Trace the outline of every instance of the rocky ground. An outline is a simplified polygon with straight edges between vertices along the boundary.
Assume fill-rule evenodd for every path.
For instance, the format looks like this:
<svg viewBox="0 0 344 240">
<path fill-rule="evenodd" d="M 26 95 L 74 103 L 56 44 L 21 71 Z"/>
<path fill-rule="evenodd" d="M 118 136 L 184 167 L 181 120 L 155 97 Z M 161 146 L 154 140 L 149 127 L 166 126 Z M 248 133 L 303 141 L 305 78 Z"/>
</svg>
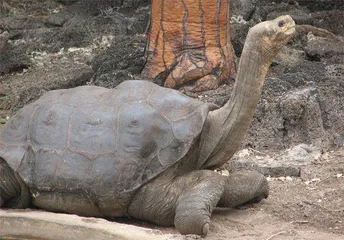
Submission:
<svg viewBox="0 0 344 240">
<path fill-rule="evenodd" d="M 256 22 L 284 14 L 290 14 L 298 24 L 310 25 L 317 28 L 300 27 L 296 37 L 282 51 L 272 65 L 264 87 L 262 97 L 256 111 L 252 125 L 241 150 L 220 172 L 226 174 L 238 169 L 255 169 L 265 174 L 270 180 L 271 193 L 268 199 L 259 204 L 231 210 L 217 210 L 214 215 L 210 234 L 206 239 L 343 239 L 344 233 L 344 38 L 344 7 L 342 1 L 322 0 L 304 1 L 232 0 L 232 44 L 239 58 L 248 28 Z M 66 88 L 87 84 L 112 87 L 127 79 L 140 79 L 140 72 L 145 61 L 146 28 L 149 17 L 149 1 L 127 0 L 123 1 L 109 0 L 92 1 L 88 0 L 1 0 L 0 8 L 0 123 L 4 122 L 21 107 L 35 100 L 45 92 L 53 89 Z M 189 96 L 222 105 L 229 99 L 233 82 L 226 82 L 217 90 L 198 93 L 184 92 Z M 168 239 L 178 239 L 174 228 L 159 228 L 145 223 L 129 221 L 133 224 L 158 230 L 148 233 Z M 102 231 L 111 223 L 98 220 L 89 221 L 100 221 Z M 318 28 L 329 30 L 333 35 Z"/>
</svg>

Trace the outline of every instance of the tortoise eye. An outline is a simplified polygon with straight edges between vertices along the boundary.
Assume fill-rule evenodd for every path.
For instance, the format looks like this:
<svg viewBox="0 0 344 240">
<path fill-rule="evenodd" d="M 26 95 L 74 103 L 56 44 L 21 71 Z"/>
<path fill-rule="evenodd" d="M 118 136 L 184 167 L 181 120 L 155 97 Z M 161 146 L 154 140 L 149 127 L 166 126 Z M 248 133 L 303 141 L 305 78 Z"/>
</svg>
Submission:
<svg viewBox="0 0 344 240">
<path fill-rule="evenodd" d="M 278 22 L 278 26 L 281 27 L 283 27 L 285 25 L 285 21 L 282 20 Z"/>
</svg>

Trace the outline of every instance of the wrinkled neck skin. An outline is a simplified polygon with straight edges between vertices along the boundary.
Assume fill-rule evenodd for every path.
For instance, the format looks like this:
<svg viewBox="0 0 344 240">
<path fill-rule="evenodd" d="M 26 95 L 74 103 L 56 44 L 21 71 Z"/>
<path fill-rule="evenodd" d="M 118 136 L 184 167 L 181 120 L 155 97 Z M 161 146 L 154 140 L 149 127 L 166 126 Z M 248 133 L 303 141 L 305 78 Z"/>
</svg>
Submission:
<svg viewBox="0 0 344 240">
<path fill-rule="evenodd" d="M 246 40 L 243 52 L 239 64 L 237 77 L 232 94 L 228 102 L 221 108 L 209 113 L 208 117 L 202 132 L 200 146 L 200 152 L 198 164 L 198 169 L 214 169 L 221 166 L 229 160 L 240 146 L 246 134 L 253 117 L 257 104 L 260 98 L 263 84 L 273 56 L 267 55 L 275 55 L 266 50 L 257 42 L 252 38 Z"/>
</svg>

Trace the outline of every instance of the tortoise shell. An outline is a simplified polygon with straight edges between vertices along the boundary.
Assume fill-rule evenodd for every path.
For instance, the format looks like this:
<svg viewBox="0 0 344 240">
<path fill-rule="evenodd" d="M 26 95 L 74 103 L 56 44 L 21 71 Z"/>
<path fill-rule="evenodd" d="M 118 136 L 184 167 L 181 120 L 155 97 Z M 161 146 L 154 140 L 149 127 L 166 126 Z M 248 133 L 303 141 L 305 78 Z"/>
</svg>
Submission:
<svg viewBox="0 0 344 240">
<path fill-rule="evenodd" d="M 93 86 L 83 86 L 66 90 L 56 90 L 48 92 L 35 102 L 30 104 L 23 108 L 9 120 L 2 130 L 0 136 L 0 155 L 9 165 L 12 169 L 18 173 L 33 192 L 50 191 L 77 191 L 81 189 L 84 192 L 100 196 L 115 195 L 135 190 L 177 162 L 187 153 L 193 142 L 200 134 L 209 110 L 209 105 L 197 100 L 183 95 L 177 91 L 160 87 L 150 82 L 137 80 L 124 82 L 114 89 L 109 89 Z"/>
</svg>

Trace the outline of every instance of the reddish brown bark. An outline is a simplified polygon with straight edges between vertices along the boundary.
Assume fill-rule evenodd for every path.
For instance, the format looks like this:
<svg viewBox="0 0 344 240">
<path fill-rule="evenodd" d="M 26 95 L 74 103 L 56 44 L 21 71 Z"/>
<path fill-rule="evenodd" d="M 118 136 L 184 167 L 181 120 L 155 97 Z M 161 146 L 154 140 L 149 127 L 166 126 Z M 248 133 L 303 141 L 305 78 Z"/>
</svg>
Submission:
<svg viewBox="0 0 344 240">
<path fill-rule="evenodd" d="M 217 88 L 222 81 L 230 77 L 234 78 L 235 72 L 234 58 L 232 47 L 230 40 L 229 5 L 229 0 L 152 0 L 151 17 L 151 24 L 149 34 L 149 40 L 147 48 L 148 59 L 143 72 L 143 76 L 163 82 L 165 87 L 175 88 L 182 85 L 195 82 L 191 90 L 198 91 Z"/>
</svg>

